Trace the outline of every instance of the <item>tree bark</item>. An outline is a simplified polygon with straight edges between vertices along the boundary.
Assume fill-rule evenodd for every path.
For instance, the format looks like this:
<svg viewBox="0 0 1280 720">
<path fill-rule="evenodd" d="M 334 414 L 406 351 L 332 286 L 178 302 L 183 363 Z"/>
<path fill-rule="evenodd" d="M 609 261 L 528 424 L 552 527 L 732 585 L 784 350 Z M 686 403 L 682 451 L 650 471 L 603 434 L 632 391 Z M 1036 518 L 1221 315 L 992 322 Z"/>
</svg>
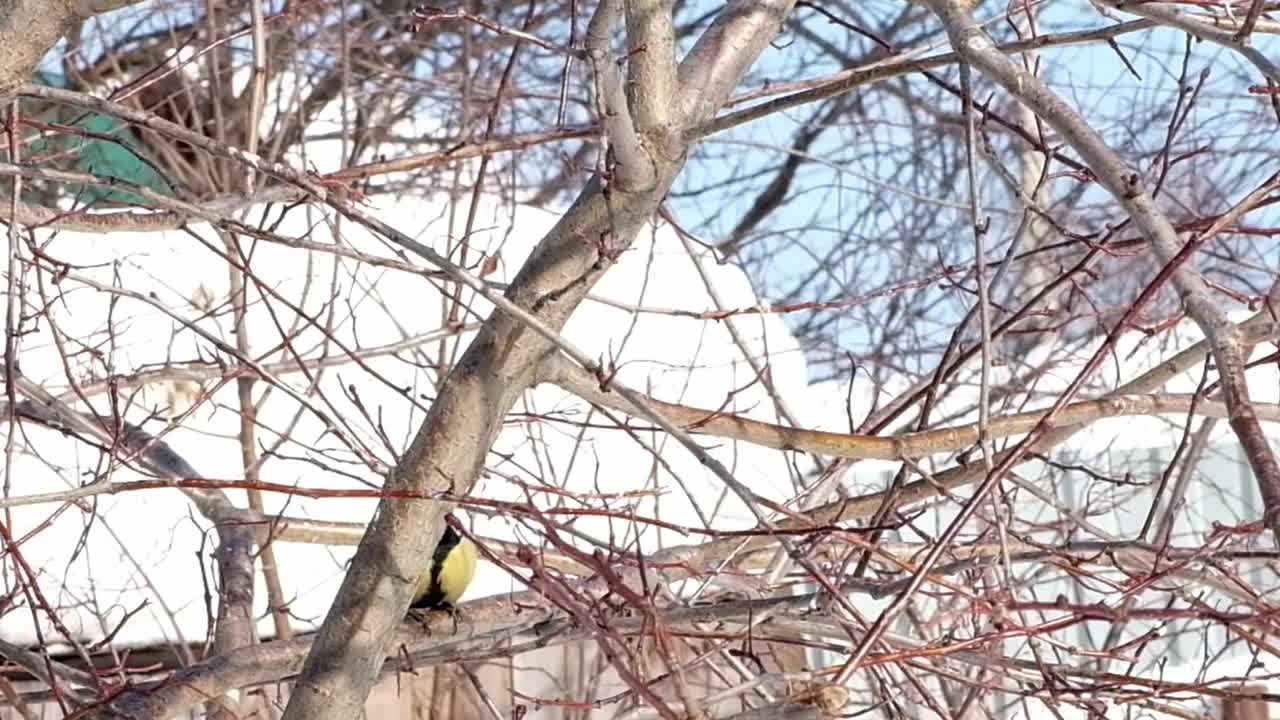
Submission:
<svg viewBox="0 0 1280 720">
<path fill-rule="evenodd" d="M 0 105 L 10 103 L 18 87 L 29 79 L 43 56 L 67 33 L 73 31 L 78 23 L 92 16 L 136 3 L 140 0 L 0 0 Z"/>
<path fill-rule="evenodd" d="M 741 77 L 776 34 L 794 1 L 788 0 L 729 2 L 677 68 L 672 56 L 672 5 L 656 0 L 626 4 L 627 51 L 645 58 L 629 64 L 625 92 L 607 45 L 608 32 L 623 3 L 604 0 L 592 20 L 587 41 L 597 87 L 597 103 L 613 163 L 591 181 L 557 225 L 540 242 L 507 290 L 506 299 L 558 333 L 585 295 L 628 246 L 668 192 L 700 124 L 715 116 Z M 285 720 L 357 717 L 387 655 L 389 643 L 408 606 L 414 580 L 427 569 L 432 549 L 442 530 L 443 503 L 383 500 L 351 563 L 351 568 L 319 633 L 285 715 Z M 468 492 L 480 475 L 486 455 L 516 398 L 535 382 L 537 367 L 556 345 L 514 316 L 495 310 L 442 387 L 412 445 L 387 482 L 397 490 Z"/>
</svg>

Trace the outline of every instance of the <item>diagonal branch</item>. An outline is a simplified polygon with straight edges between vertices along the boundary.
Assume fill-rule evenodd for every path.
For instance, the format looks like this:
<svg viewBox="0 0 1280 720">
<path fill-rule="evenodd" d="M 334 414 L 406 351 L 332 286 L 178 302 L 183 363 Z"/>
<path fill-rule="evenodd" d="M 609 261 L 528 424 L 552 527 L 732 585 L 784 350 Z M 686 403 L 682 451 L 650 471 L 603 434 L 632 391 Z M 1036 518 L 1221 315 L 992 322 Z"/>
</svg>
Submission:
<svg viewBox="0 0 1280 720">
<path fill-rule="evenodd" d="M 1125 2 L 1121 0 L 1099 0 L 1105 5 L 1121 11 L 1146 18 L 1163 25 L 1173 27 L 1236 52 L 1250 62 L 1270 81 L 1280 84 L 1280 67 L 1255 47 L 1240 42 L 1241 34 L 1251 32 L 1252 25 L 1256 22 L 1256 15 L 1251 8 L 1249 16 L 1254 18 L 1253 22 L 1245 21 L 1235 33 L 1229 28 L 1220 28 L 1205 21 L 1204 16 L 1182 10 L 1171 4 Z M 1255 9 L 1262 3 L 1255 3 Z"/>
<path fill-rule="evenodd" d="M 961 0 L 928 0 L 928 5 L 942 21 L 959 56 L 1015 96 L 1053 128 L 1074 148 L 1101 184 L 1121 203 L 1166 267 L 1190 250 L 1143 186 L 1142 176 L 1127 166 L 1075 109 L 1051 91 L 1040 79 L 1001 53 Z M 1274 534 L 1280 539 L 1280 466 L 1263 433 L 1255 410 L 1251 404 L 1243 370 L 1245 343 L 1238 329 L 1212 298 L 1208 285 L 1187 261 L 1175 267 L 1170 281 L 1191 315 L 1209 341 L 1221 380 L 1232 427 L 1243 446 L 1258 483 L 1265 509 L 1265 517 Z M 1229 223 L 1274 189 L 1280 178 L 1277 174 L 1239 203 L 1223 220 Z M 1213 230 L 1189 237 L 1186 242 L 1198 245 L 1217 231 Z"/>
<path fill-rule="evenodd" d="M 409 602 L 417 578 L 427 571 L 431 552 L 443 529 L 444 504 L 384 500 L 352 561 L 350 569 L 312 649 L 285 714 L 285 720 L 355 717 L 359 714 Z M 537 363 L 556 347 L 552 340 L 506 311 L 497 311 L 486 321 L 443 386 L 412 444 L 388 479 L 390 489 L 469 491 L 481 473 L 487 453 L 516 399 L 534 383 Z M 657 175 L 652 186 L 613 186 L 597 176 L 551 231 L 540 241 L 504 295 L 511 306 L 535 317 L 548 329 L 558 332 L 584 297 L 657 208 L 681 167 L 687 146 L 679 143 L 682 133 L 642 127 L 636 129 L 660 139 L 649 151 Z M 681 67 L 681 75 L 700 78 L 697 102 L 680 107 L 675 117 L 682 129 L 703 123 L 720 108 L 746 69 L 772 40 L 793 3 L 788 0 L 739 0 L 727 4 Z M 328 198 L 353 218 L 363 214 L 332 197 Z"/>
</svg>

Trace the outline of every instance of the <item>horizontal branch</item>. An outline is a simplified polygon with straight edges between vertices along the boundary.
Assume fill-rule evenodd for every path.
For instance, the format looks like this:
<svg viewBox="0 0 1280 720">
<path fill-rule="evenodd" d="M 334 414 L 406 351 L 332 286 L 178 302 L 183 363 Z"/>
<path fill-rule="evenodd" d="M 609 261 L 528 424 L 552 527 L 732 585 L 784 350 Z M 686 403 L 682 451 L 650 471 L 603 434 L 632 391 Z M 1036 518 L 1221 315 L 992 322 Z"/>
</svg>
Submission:
<svg viewBox="0 0 1280 720">
<path fill-rule="evenodd" d="M 528 591 L 498 595 L 461 604 L 457 622 L 448 612 L 428 612 L 419 621 L 402 623 L 392 644 L 395 650 L 383 665 L 383 673 L 402 671 L 405 657 L 417 668 L 449 663 L 479 661 L 515 650 L 557 646 L 588 638 L 594 629 L 575 626 L 539 593 Z M 289 640 L 278 640 L 232 651 L 184 669 L 156 684 L 142 683 L 120 695 L 108 706 L 114 715 L 139 719 L 169 717 L 233 689 L 289 680 L 298 674 L 314 635 L 304 634 Z M 949 559 L 956 562 L 932 573 L 934 578 L 965 572 L 974 566 L 966 561 L 998 562 L 1007 555 L 1012 562 L 1039 562 L 1056 557 L 1081 573 L 1095 562 L 1099 569 L 1119 567 L 1136 574 L 1162 573 L 1171 578 L 1192 577 L 1203 583 L 1205 573 L 1220 574 L 1215 564 L 1250 555 L 1194 547 L 1161 547 L 1137 543 L 1074 543 L 1050 550 L 1024 543 L 953 548 Z M 741 631 L 746 632 L 751 619 L 767 612 L 793 614 L 774 616 L 779 626 L 794 620 L 808 620 L 807 629 L 821 632 L 821 625 L 831 625 L 829 611 L 813 611 L 818 592 L 751 598 L 729 598 L 655 610 L 655 616 L 666 628 L 695 630 L 698 623 L 746 623 Z M 901 580 L 892 578 L 882 581 L 850 580 L 842 585 L 843 591 L 885 598 L 897 590 Z M 643 632 L 652 619 L 620 612 L 600 619 L 613 631 L 624 636 Z M 661 572 L 673 579 L 691 576 L 686 567 L 663 565 L 669 552 L 657 552 L 644 561 L 649 568 L 664 567 Z M 882 551 L 908 561 L 927 547 L 919 544 L 901 544 L 886 547 Z M 604 593 L 604 583 L 588 580 L 574 585 L 585 592 Z M 1229 586 L 1234 582 L 1225 575 L 1216 585 Z M 767 631 L 769 623 L 754 626 L 753 632 Z M 1248 595 L 1239 588 L 1233 595 Z"/>
<path fill-rule="evenodd" d="M 1248 26 L 1243 18 L 1236 22 L 1206 22 L 1204 15 L 1181 10 L 1172 4 L 1136 2 L 1127 2 L 1123 0 L 1098 0 L 1104 5 L 1119 11 L 1143 17 L 1162 25 L 1181 30 L 1235 52 L 1252 64 L 1271 82 L 1280 84 L 1280 68 L 1258 49 L 1240 41 L 1236 32 Z M 1268 20 L 1266 32 L 1273 32 L 1277 22 Z M 1256 25 L 1252 30 L 1257 31 Z"/>
<path fill-rule="evenodd" d="M 728 411 L 703 409 L 646 398 L 654 408 L 689 432 L 736 440 L 776 449 L 806 452 L 833 457 L 861 459 L 900 460 L 968 449 L 978 441 L 978 424 L 904 433 L 888 437 L 812 430 L 748 419 Z M 1089 424 L 1095 421 L 1112 417 L 1192 413 L 1198 416 L 1225 418 L 1230 415 L 1225 403 L 1188 394 L 1164 394 L 1160 395 L 1108 395 L 1102 398 L 1071 403 L 1054 416 L 1054 425 L 1060 427 Z M 614 392 L 603 389 L 588 372 L 560 356 L 553 356 L 544 361 L 542 378 L 595 405 L 626 413 L 634 413 L 632 404 Z M 986 432 L 994 439 L 1030 432 L 1044 416 L 1044 410 L 1035 410 L 991 419 Z M 1260 419 L 1280 423 L 1280 404 L 1254 403 Z M 612 390 L 620 386 L 616 379 L 611 382 Z"/>
<path fill-rule="evenodd" d="M 768 97 L 772 99 L 750 107 L 725 113 L 697 129 L 698 137 L 705 137 L 774 114 L 850 92 L 858 88 L 903 75 L 951 66 L 960 59 L 956 52 L 947 52 L 920 58 L 921 49 L 906 49 L 887 58 L 879 59 L 823 77 L 791 82 L 772 82 L 762 89 L 733 97 L 728 106 Z M 1157 21 L 1145 18 L 1094 29 L 1041 35 L 1028 39 L 998 45 L 996 49 L 1003 54 L 1017 54 L 1057 47 L 1066 47 L 1109 40 L 1125 35 L 1152 29 L 1161 25 Z M 1236 30 L 1242 23 L 1230 18 L 1195 15 L 1192 20 L 1210 29 Z M 1280 34 L 1280 21 L 1268 21 L 1263 33 Z"/>
</svg>

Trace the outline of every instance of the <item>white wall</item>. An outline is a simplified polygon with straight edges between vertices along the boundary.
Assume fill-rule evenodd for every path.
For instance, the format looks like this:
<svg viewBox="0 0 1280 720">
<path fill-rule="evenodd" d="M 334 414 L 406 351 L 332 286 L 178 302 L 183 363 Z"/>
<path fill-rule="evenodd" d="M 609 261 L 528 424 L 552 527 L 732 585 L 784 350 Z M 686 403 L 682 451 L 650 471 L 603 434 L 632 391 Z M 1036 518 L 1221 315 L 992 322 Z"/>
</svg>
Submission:
<svg viewBox="0 0 1280 720">
<path fill-rule="evenodd" d="M 195 226 L 191 235 L 178 231 L 108 235 L 37 232 L 47 254 L 79 266 L 56 286 L 28 281 L 27 313 L 43 308 L 49 317 L 21 340 L 22 371 L 59 395 L 69 387 L 51 331 L 56 323 L 66 339 L 70 371 L 78 383 L 204 358 L 232 361 L 227 354 L 148 303 L 89 287 L 78 276 L 154 297 L 213 336 L 233 346 L 226 265 L 211 247 L 222 251 L 222 242 L 208 226 Z M 81 507 L 47 504 L 13 509 L 15 534 L 31 533 L 22 550 L 30 565 L 43 569 L 39 586 L 83 643 L 100 639 L 129 611 L 146 604 L 114 637 L 119 646 L 204 638 L 208 614 L 204 599 L 214 541 L 207 524 L 178 491 L 166 489 L 98 497 Z M 302 357 L 339 356 L 344 352 L 281 300 L 286 299 L 318 322 L 334 322 L 333 337 L 350 348 L 371 348 L 442 327 L 439 284 L 411 274 L 270 243 L 245 240 L 251 273 L 274 292 L 251 290 L 250 339 L 257 354 L 279 345 L 283 327 Z M 696 526 L 691 500 L 645 450 L 603 416 L 553 387 L 543 386 L 519 402 L 488 464 L 495 471 L 475 488 L 485 498 L 525 499 L 524 483 L 545 483 L 584 493 L 657 490 L 660 496 L 636 503 L 636 512 Z M 666 400 L 733 409 L 766 420 L 778 419 L 765 393 L 721 322 L 628 310 L 589 301 L 572 317 L 565 337 L 594 355 L 615 358 L 621 380 Z M 309 403 L 387 464 L 393 457 L 378 435 L 378 423 L 395 452 L 408 445 L 438 378 L 426 365 L 460 355 L 465 339 L 368 360 L 368 371 L 352 363 L 324 371 L 321 393 Z M 374 488 L 381 481 L 297 402 L 275 388 L 260 412 L 260 442 L 269 445 L 296 419 L 288 440 L 264 468 L 263 480 L 316 488 Z M 715 309 L 682 243 L 666 229 L 645 233 L 593 293 L 630 306 L 701 311 Z M 235 383 L 204 383 L 209 395 L 173 428 L 158 418 L 145 423 L 209 478 L 242 478 Z M 97 450 L 26 422 L 15 439 L 23 449 L 9 477 L 11 497 L 48 491 L 88 481 L 106 465 Z M 277 543 L 276 550 L 291 608 L 304 626 L 321 621 L 352 549 Z M 478 250 L 501 259 L 491 281 L 507 280 L 557 215 L 485 198 L 467 263 L 478 268 Z M 334 243 L 393 259 L 395 250 L 347 220 L 339 224 L 316 208 L 274 209 L 245 218 L 286 237 Z M 756 357 L 766 357 L 780 393 L 803 409 L 806 384 L 803 358 L 779 319 L 768 315 L 734 319 Z M 380 218 L 457 259 L 464 205 L 451 229 L 445 199 L 374 199 Z M 681 448 L 648 432 L 638 433 L 653 444 L 718 528 L 748 525 L 750 514 Z M 777 498 L 787 496 L 794 472 L 781 453 L 711 439 L 704 444 L 756 491 Z M 366 522 L 376 503 L 366 499 L 323 499 L 267 494 L 267 511 L 352 522 Z M 740 270 L 699 259 L 729 306 L 753 306 L 758 302 Z M 168 386 L 151 386 L 141 393 L 121 392 L 121 410 L 135 423 L 166 407 Z M 514 519 L 464 514 L 483 535 L 530 538 Z M 624 546 L 634 542 L 626 523 L 588 519 L 577 527 Z M 5 638 L 35 642 L 32 615 L 23 609 L 0 618 Z M 496 568 L 484 566 L 468 598 L 517 587 Z M 186 301 L 203 284 L 221 305 L 207 317 Z M 353 384 L 374 422 L 364 418 L 341 390 Z M 295 371 L 275 378 L 304 394 L 308 379 Z M 464 294 L 473 321 L 489 314 L 488 306 Z M 534 493 L 542 505 L 573 504 L 564 497 Z M 105 393 L 90 397 L 98 413 L 112 411 Z M 642 533 L 641 546 L 652 549 L 661 541 L 651 529 Z M 120 468 L 111 479 L 130 480 L 137 474 Z M 263 361 L 288 360 L 277 350 Z M 260 381 L 254 388 L 260 399 L 268 386 Z M 410 387 L 413 402 L 394 388 Z"/>
</svg>

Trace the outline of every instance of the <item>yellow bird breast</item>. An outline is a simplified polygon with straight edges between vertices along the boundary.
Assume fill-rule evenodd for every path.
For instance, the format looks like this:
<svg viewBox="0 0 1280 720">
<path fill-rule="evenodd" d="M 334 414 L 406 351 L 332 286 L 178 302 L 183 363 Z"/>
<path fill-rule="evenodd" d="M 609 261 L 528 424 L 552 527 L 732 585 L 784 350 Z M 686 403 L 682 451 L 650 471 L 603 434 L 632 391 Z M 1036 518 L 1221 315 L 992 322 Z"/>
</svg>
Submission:
<svg viewBox="0 0 1280 720">
<path fill-rule="evenodd" d="M 450 605 L 456 604 L 474 577 L 477 564 L 477 551 L 473 544 L 467 539 L 463 539 L 446 555 L 439 571 L 438 580 L 439 587 L 444 602 Z"/>
<path fill-rule="evenodd" d="M 474 576 L 477 563 L 477 550 L 469 540 L 460 536 L 452 527 L 447 525 L 434 552 L 431 565 L 427 573 L 418 580 L 410 608 L 427 609 L 454 605 L 462 595 Z"/>
</svg>

